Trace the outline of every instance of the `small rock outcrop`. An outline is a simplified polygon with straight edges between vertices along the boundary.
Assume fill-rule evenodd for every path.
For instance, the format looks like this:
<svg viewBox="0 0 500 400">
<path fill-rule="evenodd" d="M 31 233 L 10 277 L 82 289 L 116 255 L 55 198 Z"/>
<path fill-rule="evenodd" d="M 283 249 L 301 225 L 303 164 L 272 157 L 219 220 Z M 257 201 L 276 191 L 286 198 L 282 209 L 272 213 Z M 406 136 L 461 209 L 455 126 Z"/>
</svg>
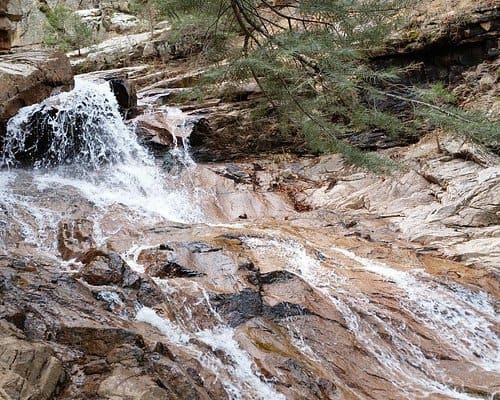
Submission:
<svg viewBox="0 0 500 400">
<path fill-rule="evenodd" d="M 0 56 L 0 139 L 5 132 L 6 123 L 20 108 L 40 102 L 56 91 L 67 90 L 73 86 L 73 75 L 69 61 L 64 54 L 58 52 L 43 50 L 31 50 L 7 55 Z"/>
<path fill-rule="evenodd" d="M 127 114 L 134 111 L 137 106 L 137 96 L 135 86 L 132 82 L 126 79 L 120 78 L 114 78 L 109 80 L 110 87 L 114 94 L 116 98 L 120 108 L 120 110 L 123 114 Z"/>
<path fill-rule="evenodd" d="M 35 399 L 39 400 L 53 398 L 57 388 L 64 379 L 65 375 L 62 362 L 54 356 L 54 352 L 45 344 L 29 342 L 24 335 L 17 331 L 9 324 L 4 321 L 0 321 L 0 399 Z"/>
</svg>

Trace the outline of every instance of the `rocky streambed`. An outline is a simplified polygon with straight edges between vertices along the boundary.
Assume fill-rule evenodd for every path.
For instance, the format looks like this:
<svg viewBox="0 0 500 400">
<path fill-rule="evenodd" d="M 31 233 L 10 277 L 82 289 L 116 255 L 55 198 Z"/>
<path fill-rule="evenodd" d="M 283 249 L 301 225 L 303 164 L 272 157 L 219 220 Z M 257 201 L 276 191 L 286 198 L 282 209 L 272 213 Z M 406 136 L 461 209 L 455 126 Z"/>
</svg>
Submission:
<svg viewBox="0 0 500 400">
<path fill-rule="evenodd" d="M 388 149 L 387 154 L 404 166 L 391 176 L 380 176 L 348 166 L 339 156 L 299 157 L 286 154 L 221 163 L 195 164 L 180 137 L 170 152 L 157 159 L 138 143 L 133 131 L 122 121 L 115 98 L 107 85 L 77 80 L 75 91 L 50 100 L 50 104 L 81 106 L 80 122 L 99 120 L 112 140 L 94 145 L 100 130 L 89 130 L 76 142 L 59 130 L 52 131 L 62 145 L 52 150 L 50 163 L 35 162 L 35 167 L 2 169 L 0 180 L 0 399 L 25 399 L 487 399 L 496 398 L 500 389 L 498 322 L 499 200 L 500 170 L 498 160 L 448 138 L 428 137 L 406 150 Z M 10 122 L 2 163 L 9 164 L 21 150 L 26 153 L 25 122 L 45 104 L 23 111 Z M 169 124 L 183 128 L 177 110 Z M 79 148 L 73 164 L 70 149 Z"/>
</svg>

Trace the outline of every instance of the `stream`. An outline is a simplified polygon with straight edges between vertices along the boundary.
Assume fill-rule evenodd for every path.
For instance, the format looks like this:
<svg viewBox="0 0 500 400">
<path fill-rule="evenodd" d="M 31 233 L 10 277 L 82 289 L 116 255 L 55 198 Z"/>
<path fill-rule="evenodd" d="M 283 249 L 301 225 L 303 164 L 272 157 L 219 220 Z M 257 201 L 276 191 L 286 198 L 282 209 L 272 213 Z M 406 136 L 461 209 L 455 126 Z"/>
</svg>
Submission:
<svg viewBox="0 0 500 400">
<path fill-rule="evenodd" d="M 75 89 L 23 109 L 10 121 L 0 164 L 0 256 L 33 258 L 52 265 L 54 269 L 75 275 L 83 267 L 80 253 L 92 248 L 108 248 L 120 254 L 134 272 L 150 276 L 168 300 L 154 306 L 128 302 L 118 290 L 107 287 L 103 295 L 111 313 L 132 328 L 145 325 L 157 332 L 180 358 L 195 361 L 209 398 L 252 399 L 497 399 L 500 388 L 500 355 L 498 298 L 491 285 L 434 273 L 413 254 L 395 252 L 385 257 L 376 256 L 377 245 L 335 236 L 317 214 L 302 217 L 281 197 L 254 192 L 245 187 L 236 190 L 233 182 L 213 172 L 210 166 L 196 164 L 190 156 L 187 142 L 175 146 L 168 157 L 169 167 L 138 142 L 133 127 L 124 123 L 108 84 L 77 80 Z M 235 218 L 231 204 L 259 209 L 260 218 Z M 173 124 L 183 130 L 185 122 L 180 110 L 169 109 Z M 47 137 L 28 135 L 33 129 L 48 132 Z M 471 272 L 457 264 L 458 275 L 465 276 Z M 78 230 L 86 235 L 70 237 Z"/>
</svg>

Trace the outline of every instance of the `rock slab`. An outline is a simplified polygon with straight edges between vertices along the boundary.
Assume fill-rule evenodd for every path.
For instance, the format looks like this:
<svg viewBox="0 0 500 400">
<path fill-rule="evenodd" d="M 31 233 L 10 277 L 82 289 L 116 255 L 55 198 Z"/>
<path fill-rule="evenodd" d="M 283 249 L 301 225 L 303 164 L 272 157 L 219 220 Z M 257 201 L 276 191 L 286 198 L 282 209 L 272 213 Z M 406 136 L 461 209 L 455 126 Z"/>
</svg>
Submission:
<svg viewBox="0 0 500 400">
<path fill-rule="evenodd" d="M 4 134 L 8 120 L 17 113 L 20 108 L 40 102 L 56 91 L 67 90 L 71 89 L 73 85 L 73 73 L 68 59 L 63 53 L 44 50 L 32 50 L 0 56 L 0 139 Z"/>
</svg>

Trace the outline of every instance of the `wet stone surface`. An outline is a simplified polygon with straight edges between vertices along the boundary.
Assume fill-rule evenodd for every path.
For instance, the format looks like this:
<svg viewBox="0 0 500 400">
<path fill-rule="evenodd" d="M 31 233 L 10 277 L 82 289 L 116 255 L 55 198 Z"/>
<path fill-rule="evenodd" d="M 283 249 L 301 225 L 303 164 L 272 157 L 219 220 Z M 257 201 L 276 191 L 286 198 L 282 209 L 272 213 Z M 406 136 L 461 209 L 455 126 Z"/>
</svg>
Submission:
<svg viewBox="0 0 500 400">
<path fill-rule="evenodd" d="M 0 374 L 0 396 L 23 399 L 346 399 L 463 399 L 492 398 L 500 389 L 497 304 L 500 294 L 497 270 L 498 206 L 495 196 L 498 185 L 498 162 L 470 149 L 447 143 L 447 155 L 437 152 L 434 136 L 392 156 L 404 157 L 410 167 L 384 178 L 349 166 L 338 156 L 299 158 L 288 155 L 223 164 L 195 165 L 181 146 L 171 149 L 185 167 L 167 172 L 129 134 L 112 104 L 118 146 L 106 148 L 118 157 L 97 170 L 85 171 L 63 165 L 45 170 L 0 170 Z M 478 161 L 457 157 L 465 151 Z"/>
</svg>

